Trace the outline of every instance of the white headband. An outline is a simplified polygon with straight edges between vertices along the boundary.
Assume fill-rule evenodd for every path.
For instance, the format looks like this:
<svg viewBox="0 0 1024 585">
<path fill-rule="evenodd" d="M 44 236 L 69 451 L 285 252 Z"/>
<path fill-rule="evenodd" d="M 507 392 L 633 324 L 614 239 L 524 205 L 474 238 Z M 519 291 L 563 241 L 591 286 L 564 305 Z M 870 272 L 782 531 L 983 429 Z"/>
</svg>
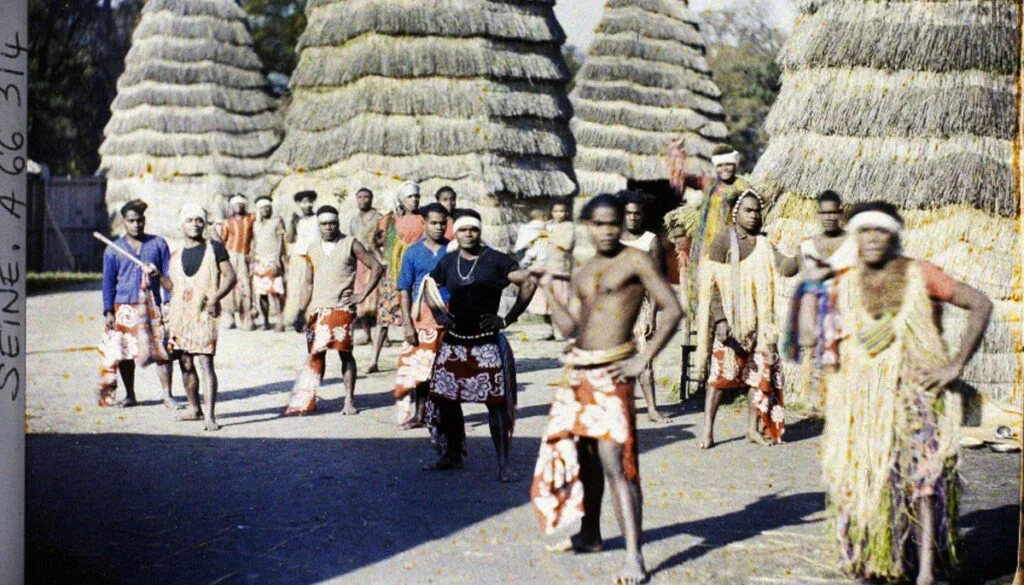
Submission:
<svg viewBox="0 0 1024 585">
<path fill-rule="evenodd" d="M 332 212 L 328 211 L 325 211 L 317 214 L 316 215 L 318 222 L 321 218 L 325 218 L 328 220 L 338 221 L 339 217 L 337 213 Z"/>
<path fill-rule="evenodd" d="M 711 158 L 714 167 L 725 164 L 730 164 L 738 166 L 739 162 L 739 154 L 736 150 L 732 152 L 718 155 L 713 155 Z"/>
<path fill-rule="evenodd" d="M 240 195 L 236 195 L 230 198 L 229 202 L 233 205 L 237 203 L 241 203 L 244 205 L 248 205 L 248 200 L 244 196 Z"/>
<path fill-rule="evenodd" d="M 195 203 L 185 203 L 179 211 L 179 220 L 183 223 L 193 218 L 202 218 L 205 222 L 207 219 L 207 212 L 203 207 Z"/>
<path fill-rule="evenodd" d="M 400 186 L 398 192 L 399 196 L 403 199 L 412 195 L 420 193 L 420 186 L 415 182 L 410 181 L 405 183 Z"/>
<path fill-rule="evenodd" d="M 876 211 L 872 210 L 859 213 L 853 216 L 848 223 L 847 228 L 850 232 L 855 233 L 861 229 L 872 228 L 881 229 L 897 235 L 901 232 L 902 226 L 898 220 L 890 215 L 880 211 Z"/>
<path fill-rule="evenodd" d="M 457 232 L 461 229 L 467 227 L 474 227 L 482 231 L 482 222 L 477 218 L 467 215 L 463 215 L 454 221 L 453 226 L 453 231 Z"/>
<path fill-rule="evenodd" d="M 272 201 L 266 198 L 262 198 L 257 200 L 255 205 L 257 208 L 266 207 L 272 207 Z"/>
</svg>

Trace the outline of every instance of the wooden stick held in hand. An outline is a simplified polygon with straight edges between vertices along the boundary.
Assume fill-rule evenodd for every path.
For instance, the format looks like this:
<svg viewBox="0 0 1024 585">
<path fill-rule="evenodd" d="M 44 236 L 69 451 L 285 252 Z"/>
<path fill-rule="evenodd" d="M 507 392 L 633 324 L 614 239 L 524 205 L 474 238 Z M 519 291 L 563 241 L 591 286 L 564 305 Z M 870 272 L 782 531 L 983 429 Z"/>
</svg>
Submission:
<svg viewBox="0 0 1024 585">
<path fill-rule="evenodd" d="M 98 232 L 92 232 L 93 237 L 112 248 L 117 252 L 121 254 L 129 260 L 136 264 L 141 268 L 146 268 L 146 264 L 119 246 L 118 247 L 115 243 Z"/>
</svg>

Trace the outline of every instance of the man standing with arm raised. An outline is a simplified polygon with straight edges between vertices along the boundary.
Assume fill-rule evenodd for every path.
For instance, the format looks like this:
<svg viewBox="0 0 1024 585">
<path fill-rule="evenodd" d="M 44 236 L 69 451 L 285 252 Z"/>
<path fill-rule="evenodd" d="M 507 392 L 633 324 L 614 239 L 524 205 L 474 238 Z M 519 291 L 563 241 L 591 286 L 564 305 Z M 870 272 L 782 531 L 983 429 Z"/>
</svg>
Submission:
<svg viewBox="0 0 1024 585">
<path fill-rule="evenodd" d="M 634 383 L 672 336 L 683 313 L 674 293 L 648 254 L 624 246 L 620 240 L 625 206 L 613 195 L 599 195 L 589 202 L 580 216 L 587 223 L 597 254 L 572 277 L 572 296 L 568 307 L 562 304 L 552 285 L 553 275 L 547 272 L 540 281 L 551 307 L 553 323 L 567 336 L 577 339 L 565 356 L 570 387 L 557 390 L 542 441 L 531 490 L 533 504 L 544 529 L 549 532 L 582 517 L 581 531 L 557 548 L 567 551 L 590 552 L 602 549 L 599 516 L 606 477 L 612 487 L 612 500 L 626 545 L 626 561 L 614 580 L 621 585 L 634 585 L 646 579 L 646 569 L 641 551 L 642 497 L 639 476 Z M 647 293 L 663 315 L 644 351 L 637 353 L 632 331 Z"/>
</svg>

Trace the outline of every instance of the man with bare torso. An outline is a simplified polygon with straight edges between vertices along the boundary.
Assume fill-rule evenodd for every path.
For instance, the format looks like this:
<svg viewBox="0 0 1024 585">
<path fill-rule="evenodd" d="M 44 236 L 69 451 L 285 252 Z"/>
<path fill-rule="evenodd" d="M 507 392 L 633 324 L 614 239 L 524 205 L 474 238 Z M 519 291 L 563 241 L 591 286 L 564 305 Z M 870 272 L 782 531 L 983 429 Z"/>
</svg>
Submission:
<svg viewBox="0 0 1024 585">
<path fill-rule="evenodd" d="M 580 216 L 587 223 L 597 254 L 572 277 L 572 291 L 569 307 L 561 303 L 552 285 L 555 275 L 542 269 L 541 286 L 551 306 L 553 323 L 567 336 L 577 339 L 565 355 L 570 388 L 559 388 L 553 401 L 549 422 L 543 438 L 531 490 L 533 504 L 544 529 L 549 533 L 582 517 L 580 532 L 554 548 L 562 551 L 593 552 L 603 549 L 599 517 L 606 477 L 612 489 L 612 501 L 626 545 L 626 561 L 615 577 L 616 584 L 634 585 L 647 579 L 641 548 L 642 496 L 639 479 L 634 383 L 670 339 L 683 312 L 672 290 L 649 255 L 625 246 L 621 241 L 624 206 L 614 195 L 599 195 L 589 202 Z M 645 349 L 638 353 L 632 332 L 646 294 L 663 314 Z"/>
<path fill-rule="evenodd" d="M 647 204 L 650 198 L 646 194 L 635 191 L 620 191 L 616 196 L 623 201 L 625 212 L 622 234 L 620 238 L 623 244 L 649 254 L 660 274 L 664 275 L 664 250 L 666 246 L 661 237 L 653 232 L 645 230 L 644 223 Z M 651 299 L 645 295 L 641 310 L 633 331 L 638 344 L 638 348 L 642 351 L 655 330 L 657 312 Z M 657 411 L 653 365 L 649 365 L 639 378 L 639 383 L 648 407 L 648 418 L 653 422 L 668 422 L 670 418 Z"/>
<path fill-rule="evenodd" d="M 355 195 L 357 213 L 350 219 L 349 228 L 349 235 L 357 239 L 369 252 L 374 253 L 377 247 L 375 242 L 378 224 L 383 216 L 378 210 L 373 207 L 374 195 L 370 189 L 364 187 L 358 190 Z M 378 299 L 378 289 L 374 289 L 357 308 L 355 329 L 363 333 L 364 339 L 359 339 L 356 344 L 372 343 L 372 330 L 376 322 Z M 360 262 L 357 267 L 355 290 L 358 295 L 368 284 L 371 274 L 368 268 Z"/>
<path fill-rule="evenodd" d="M 271 329 L 270 315 L 272 310 L 278 314 L 277 332 L 284 331 L 283 303 L 285 296 L 284 270 L 285 228 L 283 220 L 274 214 L 272 200 L 268 197 L 264 196 L 256 199 L 257 218 L 253 226 L 252 292 L 263 320 L 265 330 Z"/>
</svg>

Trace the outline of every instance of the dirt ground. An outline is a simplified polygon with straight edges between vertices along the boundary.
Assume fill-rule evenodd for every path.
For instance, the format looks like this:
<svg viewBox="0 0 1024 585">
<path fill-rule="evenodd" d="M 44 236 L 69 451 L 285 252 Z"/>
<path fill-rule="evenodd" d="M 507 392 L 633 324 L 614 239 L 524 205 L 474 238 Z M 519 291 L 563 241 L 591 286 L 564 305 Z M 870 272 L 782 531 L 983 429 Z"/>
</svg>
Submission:
<svg viewBox="0 0 1024 585">
<path fill-rule="evenodd" d="M 540 324 L 514 325 L 510 338 L 519 360 L 521 389 L 513 462 L 522 482 L 499 484 L 483 407 L 466 408 L 470 456 L 467 469 L 457 472 L 424 472 L 420 467 L 435 457 L 424 430 L 401 432 L 394 427 L 391 394 L 398 343 L 384 351 L 384 373 L 358 378 L 358 416 L 341 416 L 342 387 L 338 359 L 331 357 L 318 415 L 302 418 L 279 417 L 306 347 L 297 333 L 223 331 L 216 360 L 221 388 L 217 411 L 222 431 L 205 433 L 200 423 L 177 422 L 161 404 L 154 371 L 139 372 L 140 408 L 97 409 L 92 398 L 98 371 L 97 343 L 101 328 L 99 291 L 95 286 L 29 298 L 27 505 L 29 584 L 196 584 L 203 585 L 351 583 L 539 584 L 606 583 L 621 559 L 623 543 L 606 497 L 603 527 L 607 552 L 583 556 L 549 554 L 529 502 L 529 483 L 551 393 L 548 383 L 558 380 L 560 343 L 536 340 L 543 334 Z M 784 446 L 757 448 L 740 440 L 745 422 L 740 401 L 723 409 L 717 432 L 721 444 L 707 453 L 696 448 L 702 413 L 692 401 L 667 405 L 675 420 L 667 425 L 647 422 L 641 400 L 640 439 L 645 551 L 654 584 L 794 584 L 845 583 L 827 539 L 819 461 L 819 423 L 790 417 Z M 964 453 L 963 568 L 956 583 L 1008 583 L 1015 565 L 1019 456 L 970 451 Z M 658 359 L 657 370 L 661 393 L 678 372 L 678 351 L 675 343 Z M 356 361 L 365 365 L 370 348 L 358 347 Z M 174 394 L 183 396 L 177 371 Z"/>
</svg>

